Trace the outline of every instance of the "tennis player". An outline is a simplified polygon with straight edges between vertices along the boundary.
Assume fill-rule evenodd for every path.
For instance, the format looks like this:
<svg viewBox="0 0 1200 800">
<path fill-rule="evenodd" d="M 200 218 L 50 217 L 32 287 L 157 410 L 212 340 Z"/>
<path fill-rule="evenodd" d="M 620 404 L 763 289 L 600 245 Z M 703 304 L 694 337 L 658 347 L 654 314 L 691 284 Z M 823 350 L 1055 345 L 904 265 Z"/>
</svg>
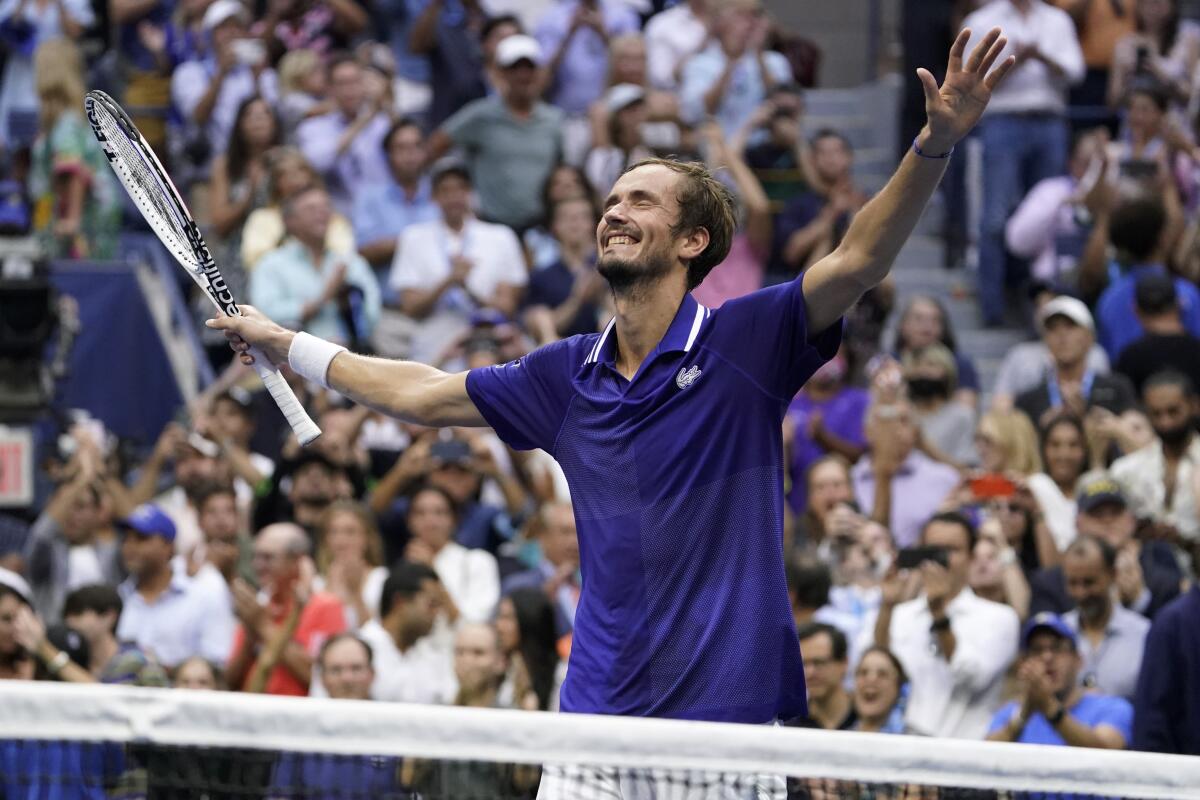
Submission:
<svg viewBox="0 0 1200 800">
<path fill-rule="evenodd" d="M 795 280 L 728 302 L 717 311 L 702 307 L 689 293 L 727 254 L 735 225 L 733 200 L 725 188 L 700 166 L 654 159 L 630 168 L 614 185 L 597 228 L 598 267 L 614 294 L 617 314 L 599 334 L 577 336 L 545 346 L 512 363 L 451 375 L 419 363 L 367 358 L 320 339 L 281 327 L 253 309 L 207 322 L 225 333 L 247 364 L 251 344 L 275 364 L 287 362 L 300 374 L 381 412 L 425 426 L 488 426 L 515 449 L 543 448 L 555 457 L 567 475 L 579 531 L 583 583 L 561 708 L 566 711 L 755 723 L 794 718 L 807 712 L 798 641 L 786 593 L 781 544 L 783 492 L 781 422 L 789 402 L 811 374 L 834 355 L 840 344 L 842 316 L 866 290 L 883 280 L 943 174 L 953 146 L 974 126 L 1014 57 L 991 69 L 1007 42 L 995 28 L 963 62 L 969 31 L 961 32 L 950 51 L 947 77 L 940 88 L 930 72 L 919 69 L 929 120 L 887 186 L 858 213 L 839 247 Z"/>
</svg>

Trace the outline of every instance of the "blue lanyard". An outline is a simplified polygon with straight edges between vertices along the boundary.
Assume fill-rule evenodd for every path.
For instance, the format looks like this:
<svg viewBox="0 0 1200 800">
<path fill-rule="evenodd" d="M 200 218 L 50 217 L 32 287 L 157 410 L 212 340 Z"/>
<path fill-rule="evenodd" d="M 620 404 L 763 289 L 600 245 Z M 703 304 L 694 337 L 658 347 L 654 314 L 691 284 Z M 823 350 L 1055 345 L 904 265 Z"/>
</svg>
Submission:
<svg viewBox="0 0 1200 800">
<path fill-rule="evenodd" d="M 1062 397 L 1057 378 L 1052 375 L 1047 382 L 1047 390 L 1052 408 L 1060 408 L 1063 404 Z M 1095 377 L 1094 372 L 1089 369 L 1086 371 L 1082 381 L 1082 392 L 1085 402 L 1089 399 Z"/>
</svg>

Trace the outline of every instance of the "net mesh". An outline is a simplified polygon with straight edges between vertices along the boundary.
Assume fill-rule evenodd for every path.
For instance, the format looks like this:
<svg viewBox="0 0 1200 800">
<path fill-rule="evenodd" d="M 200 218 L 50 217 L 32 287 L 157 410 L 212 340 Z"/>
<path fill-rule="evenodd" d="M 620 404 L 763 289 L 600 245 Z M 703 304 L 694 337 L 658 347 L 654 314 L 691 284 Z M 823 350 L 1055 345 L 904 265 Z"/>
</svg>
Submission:
<svg viewBox="0 0 1200 800">
<path fill-rule="evenodd" d="M 194 273 L 201 273 L 202 266 L 188 238 L 188 232 L 193 226 L 174 187 L 150 147 L 127 119 L 124 123 L 118 118 L 124 114 L 113 100 L 98 92 L 88 94 L 87 109 L 89 120 L 104 138 L 97 137 L 105 150 L 110 164 L 133 201 L 160 240 L 182 265 Z"/>
<path fill-rule="evenodd" d="M 325 700 L 120 687 L 0 682 L 0 798 L 328 798 L 338 800 L 365 798 L 480 799 L 541 797 L 568 800 L 833 800 L 985 800 L 1028 797 L 1200 798 L 1200 758 L 751 726 Z"/>
</svg>

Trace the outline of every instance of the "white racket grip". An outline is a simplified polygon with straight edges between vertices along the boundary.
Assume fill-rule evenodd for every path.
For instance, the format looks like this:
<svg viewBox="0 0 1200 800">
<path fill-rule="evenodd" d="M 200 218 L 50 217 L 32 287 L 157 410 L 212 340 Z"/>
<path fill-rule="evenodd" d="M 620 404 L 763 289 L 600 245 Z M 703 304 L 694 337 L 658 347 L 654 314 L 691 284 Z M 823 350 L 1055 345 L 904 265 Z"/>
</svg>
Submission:
<svg viewBox="0 0 1200 800">
<path fill-rule="evenodd" d="M 306 446 L 321 435 L 321 430 L 309 416 L 280 371 L 268 367 L 265 357 L 252 349 L 251 353 L 255 358 L 254 368 L 282 412 L 302 446 Z"/>
</svg>

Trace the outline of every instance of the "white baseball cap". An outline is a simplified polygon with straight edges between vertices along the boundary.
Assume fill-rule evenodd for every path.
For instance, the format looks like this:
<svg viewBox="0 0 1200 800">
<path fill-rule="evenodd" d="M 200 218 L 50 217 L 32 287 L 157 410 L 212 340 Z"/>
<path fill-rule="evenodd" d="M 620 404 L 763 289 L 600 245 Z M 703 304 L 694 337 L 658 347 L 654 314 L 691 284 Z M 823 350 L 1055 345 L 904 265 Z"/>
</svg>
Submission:
<svg viewBox="0 0 1200 800">
<path fill-rule="evenodd" d="M 535 65 L 540 66 L 542 62 L 542 49 L 535 38 L 523 34 L 513 34 L 501 40 L 496 49 L 496 63 L 503 68 L 509 68 L 521 60 L 529 60 Z M 218 0 L 219 3 L 226 0 Z"/>
<path fill-rule="evenodd" d="M 28 583 L 18 574 L 0 566 L 0 585 L 5 586 L 14 591 L 28 604 L 32 606 L 32 593 Z"/>
<path fill-rule="evenodd" d="M 235 17 L 239 17 L 243 23 L 247 23 L 251 20 L 247 8 L 238 0 L 216 0 L 205 12 L 202 22 L 203 31 L 209 32 L 229 19 Z"/>
<path fill-rule="evenodd" d="M 612 87 L 605 95 L 605 103 L 610 113 L 614 113 L 645 99 L 646 92 L 642 87 L 628 83 L 623 83 Z"/>
<path fill-rule="evenodd" d="M 1047 321 L 1054 316 L 1064 316 L 1079 326 L 1093 332 L 1095 331 L 1094 321 L 1091 313 L 1083 302 L 1070 296 L 1060 295 L 1046 303 L 1038 313 L 1038 324 L 1044 328 Z"/>
</svg>

